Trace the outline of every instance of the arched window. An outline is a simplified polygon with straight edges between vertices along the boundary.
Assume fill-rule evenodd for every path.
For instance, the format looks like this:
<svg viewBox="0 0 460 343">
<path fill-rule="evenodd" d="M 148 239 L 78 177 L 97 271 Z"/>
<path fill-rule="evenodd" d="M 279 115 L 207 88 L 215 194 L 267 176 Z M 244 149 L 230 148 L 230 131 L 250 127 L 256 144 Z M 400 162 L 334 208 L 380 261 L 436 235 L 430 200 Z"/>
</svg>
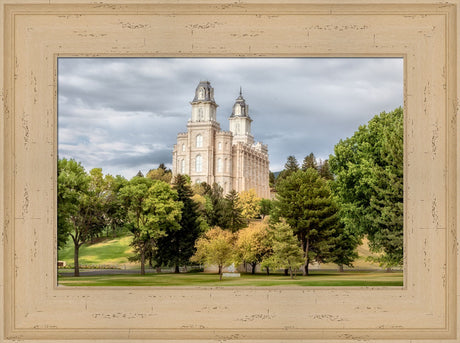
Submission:
<svg viewBox="0 0 460 343">
<path fill-rule="evenodd" d="M 220 142 L 218 142 L 218 150 L 222 150 L 222 143 Z"/>
<path fill-rule="evenodd" d="M 196 147 L 202 147 L 203 145 L 203 139 L 202 135 L 197 135 L 196 138 Z"/>
<path fill-rule="evenodd" d="M 201 180 L 199 178 L 197 181 L 196 179 L 196 184 L 200 184 L 201 182 Z"/>
<path fill-rule="evenodd" d="M 204 121 L 203 109 L 201 108 L 199 108 L 198 113 L 198 121 Z"/>
<path fill-rule="evenodd" d="M 184 153 L 185 149 L 185 144 L 182 144 L 182 150 Z"/>
<path fill-rule="evenodd" d="M 202 170 L 202 159 L 201 155 L 197 155 L 196 157 L 195 166 L 195 171 L 197 172 L 201 172 Z"/>
<path fill-rule="evenodd" d="M 181 161 L 181 166 L 180 171 L 181 169 L 181 174 L 185 174 L 185 161 L 183 158 Z"/>
<path fill-rule="evenodd" d="M 227 158 L 225 159 L 224 170 L 226 172 L 228 172 L 228 159 Z"/>
<path fill-rule="evenodd" d="M 222 160 L 223 159 L 219 158 L 217 160 L 217 172 L 222 172 Z"/>
</svg>

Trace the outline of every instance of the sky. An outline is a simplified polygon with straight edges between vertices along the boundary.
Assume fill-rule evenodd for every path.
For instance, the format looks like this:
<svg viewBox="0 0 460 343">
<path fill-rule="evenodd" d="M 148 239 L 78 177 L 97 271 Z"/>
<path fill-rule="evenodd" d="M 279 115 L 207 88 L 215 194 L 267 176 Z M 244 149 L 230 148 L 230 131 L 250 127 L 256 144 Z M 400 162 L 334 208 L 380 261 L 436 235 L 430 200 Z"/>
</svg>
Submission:
<svg viewBox="0 0 460 343">
<path fill-rule="evenodd" d="M 217 105 L 217 120 L 225 131 L 229 130 L 228 119 L 241 87 L 252 120 L 252 130 L 255 140 L 268 145 L 270 170 L 275 172 L 282 170 L 288 156 L 293 154 L 301 164 L 304 157 L 313 152 L 318 159 L 328 159 L 338 141 L 352 136 L 359 126 L 365 124 L 374 116 L 384 111 L 391 111 L 403 104 L 403 60 L 399 58 L 170 58 L 58 58 L 58 158 L 72 158 L 82 163 L 87 171 L 95 167 L 102 168 L 104 174 L 121 175 L 129 179 L 140 170 L 144 173 L 162 163 L 171 168 L 173 146 L 177 139 L 177 133 L 186 131 L 187 122 L 191 116 L 191 103 L 199 80 L 211 81 Z"/>
</svg>

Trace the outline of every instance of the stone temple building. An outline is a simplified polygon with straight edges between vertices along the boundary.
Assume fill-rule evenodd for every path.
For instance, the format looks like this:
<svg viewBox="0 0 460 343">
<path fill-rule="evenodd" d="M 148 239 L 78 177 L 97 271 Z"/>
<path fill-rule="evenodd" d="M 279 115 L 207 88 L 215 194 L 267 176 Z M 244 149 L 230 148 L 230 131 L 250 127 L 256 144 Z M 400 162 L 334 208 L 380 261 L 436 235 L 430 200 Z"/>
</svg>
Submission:
<svg viewBox="0 0 460 343">
<path fill-rule="evenodd" d="M 224 190 L 225 195 L 233 189 L 239 192 L 250 189 L 254 189 L 259 197 L 270 198 L 268 147 L 260 142 L 255 143 L 251 131 L 251 124 L 252 120 L 249 115 L 248 107 L 241 93 L 233 106 L 232 112 L 229 118 L 229 125 L 230 131 L 222 131 L 219 124 L 216 120 L 216 111 L 218 106 L 214 99 L 214 90 L 209 81 L 201 81 L 196 88 L 194 98 L 191 104 L 191 116 L 187 125 L 187 132 L 179 133 L 173 152 L 173 176 L 179 174 L 185 174 L 189 175 L 193 183 L 205 182 L 209 184 L 218 183 Z"/>
</svg>

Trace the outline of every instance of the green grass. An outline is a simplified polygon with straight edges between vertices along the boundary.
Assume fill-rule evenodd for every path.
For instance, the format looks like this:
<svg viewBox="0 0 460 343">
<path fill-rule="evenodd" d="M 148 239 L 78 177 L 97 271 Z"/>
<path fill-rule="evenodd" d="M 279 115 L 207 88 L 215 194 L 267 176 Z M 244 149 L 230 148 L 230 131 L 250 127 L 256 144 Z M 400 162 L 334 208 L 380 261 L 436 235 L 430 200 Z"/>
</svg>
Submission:
<svg viewBox="0 0 460 343">
<path fill-rule="evenodd" d="M 129 265 L 133 264 L 128 259 L 128 257 L 133 255 L 132 249 L 129 245 L 132 239 L 132 235 L 125 235 L 120 237 L 105 239 L 98 243 L 92 244 L 85 244 L 80 248 L 79 255 L 79 261 L 80 265 L 114 265 L 112 266 Z M 74 252 L 73 242 L 70 238 L 65 247 L 58 252 L 58 260 L 64 261 L 69 265 L 73 265 L 74 259 L 73 260 Z"/>
<path fill-rule="evenodd" d="M 354 272 L 348 271 L 343 273 L 319 271 L 314 271 L 308 276 L 298 275 L 295 279 L 279 274 L 270 275 L 260 274 L 253 275 L 242 273 L 240 278 L 225 278 L 220 282 L 218 274 L 200 273 L 172 274 L 160 273 L 162 274 L 149 274 L 142 276 L 138 274 L 118 275 L 88 276 L 75 277 L 69 276 L 60 276 L 58 279 L 59 285 L 68 286 L 159 286 L 163 287 L 168 286 L 205 286 L 209 287 L 222 286 L 251 286 L 256 287 L 279 286 L 371 286 L 403 286 L 403 277 L 402 272 L 394 272 L 390 273 L 380 272 Z"/>
</svg>

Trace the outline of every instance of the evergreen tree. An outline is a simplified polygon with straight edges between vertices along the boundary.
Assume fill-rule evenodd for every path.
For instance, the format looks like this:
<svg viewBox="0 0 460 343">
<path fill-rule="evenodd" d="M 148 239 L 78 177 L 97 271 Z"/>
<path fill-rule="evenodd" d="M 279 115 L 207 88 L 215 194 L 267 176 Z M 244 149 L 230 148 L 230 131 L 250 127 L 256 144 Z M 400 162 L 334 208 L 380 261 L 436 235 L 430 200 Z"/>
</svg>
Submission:
<svg viewBox="0 0 460 343">
<path fill-rule="evenodd" d="M 312 152 L 304 158 L 301 170 L 305 171 L 309 168 L 318 169 L 318 166 L 315 155 Z"/>
<path fill-rule="evenodd" d="M 157 244 L 158 248 L 155 254 L 155 261 L 160 265 L 174 266 L 175 273 L 179 273 L 179 267 L 187 264 L 192 256 L 195 252 L 195 242 L 200 234 L 200 217 L 198 211 L 198 204 L 192 200 L 193 193 L 190 185 L 185 176 L 180 174 L 175 176 L 173 189 L 177 191 L 177 200 L 183 203 L 181 220 L 179 221 L 180 229 L 178 230 L 168 228 L 165 230 L 166 236 L 160 237 Z"/>
<path fill-rule="evenodd" d="M 320 163 L 320 164 L 318 167 L 318 171 L 321 177 L 327 180 L 333 180 L 334 178 L 334 177 L 330 169 L 329 162 L 327 159 Z"/>
<path fill-rule="evenodd" d="M 269 186 L 272 188 L 276 187 L 275 186 L 275 174 L 271 171 L 269 171 Z"/>
<path fill-rule="evenodd" d="M 292 174 L 293 173 L 299 170 L 299 164 L 295 156 L 291 155 L 287 157 L 287 161 L 284 167 L 284 168 L 279 174 L 276 180 L 276 184 L 277 183 L 281 180 L 286 178 Z"/>
<path fill-rule="evenodd" d="M 204 191 L 205 202 L 204 217 L 209 227 L 220 226 L 224 227 L 227 225 L 222 225 L 224 220 L 225 206 L 225 201 L 223 195 L 223 188 L 216 183 L 211 186 L 207 184 L 203 183 L 201 187 Z"/>
<path fill-rule="evenodd" d="M 273 207 L 273 203 L 272 202 L 270 199 L 261 199 L 260 202 L 260 214 L 263 220 L 265 217 L 265 216 L 269 215 Z"/>
<path fill-rule="evenodd" d="M 234 232 L 238 231 L 238 230 L 247 226 L 247 223 L 243 215 L 243 209 L 240 207 L 238 194 L 234 189 L 228 194 L 226 195 L 224 205 L 224 210 L 221 224 L 224 229 L 228 229 Z"/>
<path fill-rule="evenodd" d="M 279 183 L 277 187 L 277 197 L 278 215 L 286 219 L 286 222 L 291 226 L 301 243 L 306 260 L 304 268 L 304 274 L 308 275 L 308 267 L 310 262 L 314 260 L 319 261 L 327 261 L 330 257 L 329 252 L 333 246 L 338 224 L 337 208 L 333 201 L 328 183 L 320 177 L 316 169 L 309 168 L 305 171 L 301 170 L 293 174 Z"/>
</svg>

